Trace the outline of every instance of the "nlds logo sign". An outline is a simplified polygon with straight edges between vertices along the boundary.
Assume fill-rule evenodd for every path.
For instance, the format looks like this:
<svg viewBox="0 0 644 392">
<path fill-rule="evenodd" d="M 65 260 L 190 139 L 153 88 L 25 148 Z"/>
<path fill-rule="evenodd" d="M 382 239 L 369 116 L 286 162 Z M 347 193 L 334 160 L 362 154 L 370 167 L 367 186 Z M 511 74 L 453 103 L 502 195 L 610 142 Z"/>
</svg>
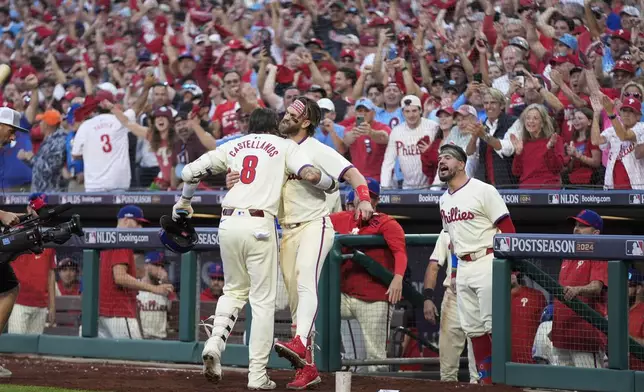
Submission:
<svg viewBox="0 0 644 392">
<path fill-rule="evenodd" d="M 580 194 L 548 194 L 548 204 L 580 204 Z"/>
<path fill-rule="evenodd" d="M 90 244 L 117 244 L 117 236 L 115 231 L 85 231 L 85 243 Z"/>
</svg>

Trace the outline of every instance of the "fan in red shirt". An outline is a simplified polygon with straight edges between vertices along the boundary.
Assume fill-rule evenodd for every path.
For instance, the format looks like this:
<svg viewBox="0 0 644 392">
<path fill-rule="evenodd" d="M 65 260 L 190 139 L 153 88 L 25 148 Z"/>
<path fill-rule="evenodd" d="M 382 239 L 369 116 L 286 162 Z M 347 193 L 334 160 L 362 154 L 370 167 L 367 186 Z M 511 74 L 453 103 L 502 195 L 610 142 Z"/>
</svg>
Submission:
<svg viewBox="0 0 644 392">
<path fill-rule="evenodd" d="M 630 309 L 628 318 L 629 322 L 629 336 L 644 346 L 644 293 L 643 276 L 635 270 L 629 271 L 629 297 L 634 297 L 634 302 Z M 644 361 L 639 360 L 631 354 L 629 361 L 629 369 L 633 370 L 644 371 Z"/>
<path fill-rule="evenodd" d="M 551 340 L 554 347 L 554 355 L 558 357 L 558 361 L 561 366 L 570 366 L 590 368 L 594 367 L 599 368 L 603 367 L 603 361 L 606 344 L 606 336 L 579 316 L 570 308 L 558 300 L 554 301 L 554 316 Z M 559 283 L 563 288 L 565 300 L 569 301 L 575 298 L 587 304 L 603 316 L 607 316 L 607 297 L 608 265 L 607 261 L 575 260 L 563 260 L 559 276 Z M 575 221 L 574 234 L 585 235 L 599 235 L 603 227 L 603 220 L 597 213 L 591 210 L 583 210 L 575 217 L 569 218 Z"/>
<path fill-rule="evenodd" d="M 223 268 L 223 264 L 220 262 L 213 262 L 208 268 L 208 275 L 210 279 L 210 283 L 208 287 L 201 292 L 200 297 L 200 301 L 217 301 L 219 297 L 223 294 L 224 279 Z"/>
<path fill-rule="evenodd" d="M 342 211 L 330 215 L 334 228 L 338 234 L 369 235 L 382 234 L 387 244 L 387 248 L 375 248 L 361 249 L 365 254 L 393 273 L 394 277 L 389 286 L 382 283 L 369 274 L 362 266 L 350 260 L 345 261 L 341 268 L 341 319 L 356 319 L 361 327 L 364 338 L 367 358 L 374 359 L 383 359 L 387 357 L 386 347 L 391 315 L 391 304 L 395 304 L 401 299 L 403 278 L 407 265 L 407 259 L 404 232 L 400 224 L 391 217 L 382 213 L 375 213 L 369 221 L 359 221 L 355 219 L 355 211 Z M 378 182 L 372 178 L 366 178 L 371 198 L 371 203 L 375 211 L 379 199 L 380 187 Z M 370 366 L 368 371 L 378 371 L 378 366 Z M 360 200 L 355 198 L 356 203 Z"/>
<path fill-rule="evenodd" d="M 100 251 L 100 277 L 98 337 L 118 339 L 142 339 L 140 327 L 137 318 L 137 298 L 138 291 L 146 291 L 161 295 L 166 296 L 174 291 L 173 286 L 169 284 L 154 285 L 137 280 L 133 251 L 129 249 L 112 249 Z M 141 207 L 129 205 L 120 209 L 117 216 L 118 220 L 117 229 L 130 229 L 141 228 L 143 223 L 150 223 L 145 219 Z"/>
<path fill-rule="evenodd" d="M 568 184 L 575 186 L 586 187 L 592 183 L 593 175 L 597 169 L 601 166 L 601 152 L 598 146 L 592 145 L 590 134 L 593 117 L 593 110 L 586 108 L 582 108 L 574 111 L 573 115 L 571 140 L 565 145 L 566 155 L 571 158 L 567 168 Z"/>
<path fill-rule="evenodd" d="M 515 150 L 515 156 L 512 167 L 512 173 L 519 178 L 519 189 L 559 189 L 561 185 L 561 172 L 568 159 L 564 155 L 563 139 L 555 133 L 553 124 L 545 106 L 538 104 L 532 104 L 525 109 L 520 118 L 524 130 L 521 139 L 511 134 L 511 141 Z"/>
<path fill-rule="evenodd" d="M 355 104 L 356 117 L 351 121 L 342 124 L 346 129 L 344 141 L 349 147 L 352 162 L 356 168 L 366 177 L 370 177 L 378 181 L 380 180 L 381 169 L 391 129 L 386 125 L 374 120 L 375 114 L 377 108 L 371 100 L 366 98 L 361 98 Z"/>
<path fill-rule="evenodd" d="M 72 258 L 64 258 L 58 263 L 57 270 L 60 279 L 57 282 L 55 290 L 56 292 L 56 296 L 78 296 L 81 294 L 80 283 L 78 279 L 79 268 L 77 263 Z"/>
<path fill-rule="evenodd" d="M 235 106 L 238 101 L 243 110 L 247 112 L 246 106 L 250 107 L 259 105 L 264 106 L 261 102 L 254 98 L 246 96 L 245 91 L 249 88 L 252 90 L 249 85 L 242 89 L 242 79 L 240 74 L 236 71 L 229 71 L 224 74 L 223 78 L 224 86 L 223 90 L 227 101 L 217 106 L 212 119 L 213 121 L 214 136 L 218 139 L 228 135 L 240 132 L 240 128 L 238 122 L 237 110 Z"/>
<path fill-rule="evenodd" d="M 532 356 L 532 349 L 535 336 L 540 323 L 542 313 L 547 304 L 547 302 L 542 292 L 533 288 L 522 286 L 519 282 L 519 278 L 518 273 L 514 272 L 511 276 L 511 311 L 512 333 L 512 362 L 523 363 L 534 363 Z"/>
<path fill-rule="evenodd" d="M 48 321 L 52 325 L 55 321 L 55 278 L 56 258 L 55 249 L 46 249 L 40 254 L 24 254 L 15 259 L 11 264 L 20 284 L 20 289 L 8 323 L 8 332 L 18 334 L 42 334 Z M 27 215 L 37 215 L 37 211 L 47 205 L 47 196 L 42 193 L 34 193 L 29 196 L 30 203 L 27 207 Z"/>
</svg>

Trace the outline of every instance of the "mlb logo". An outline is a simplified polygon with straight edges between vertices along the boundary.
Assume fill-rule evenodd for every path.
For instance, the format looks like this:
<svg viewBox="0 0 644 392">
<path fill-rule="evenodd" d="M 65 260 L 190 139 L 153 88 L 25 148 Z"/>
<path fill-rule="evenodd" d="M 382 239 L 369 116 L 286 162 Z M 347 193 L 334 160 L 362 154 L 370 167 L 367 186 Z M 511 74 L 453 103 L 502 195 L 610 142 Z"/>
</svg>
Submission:
<svg viewBox="0 0 644 392">
<path fill-rule="evenodd" d="M 510 241 L 511 241 L 509 237 L 495 237 L 495 250 L 497 250 L 503 252 L 510 251 Z"/>
<path fill-rule="evenodd" d="M 629 204 L 642 204 L 642 202 L 641 198 L 642 198 L 641 194 L 629 194 Z"/>
<path fill-rule="evenodd" d="M 9 245 L 11 241 L 10 240 L 9 238 L 3 238 L 2 241 L 3 245 Z"/>
<path fill-rule="evenodd" d="M 86 231 L 85 236 L 85 242 L 89 244 L 96 244 L 97 242 L 97 233 L 94 231 Z"/>
<path fill-rule="evenodd" d="M 626 247 L 625 251 L 626 255 L 631 256 L 644 256 L 644 241 L 638 240 L 629 240 L 627 241 L 626 242 Z"/>
<path fill-rule="evenodd" d="M 113 203 L 118 204 L 123 204 L 123 200 L 121 196 L 117 195 L 116 197 L 115 195 L 115 202 Z"/>
<path fill-rule="evenodd" d="M 559 204 L 560 202 L 560 195 L 558 194 L 549 194 L 548 197 L 548 203 L 551 204 Z"/>
</svg>

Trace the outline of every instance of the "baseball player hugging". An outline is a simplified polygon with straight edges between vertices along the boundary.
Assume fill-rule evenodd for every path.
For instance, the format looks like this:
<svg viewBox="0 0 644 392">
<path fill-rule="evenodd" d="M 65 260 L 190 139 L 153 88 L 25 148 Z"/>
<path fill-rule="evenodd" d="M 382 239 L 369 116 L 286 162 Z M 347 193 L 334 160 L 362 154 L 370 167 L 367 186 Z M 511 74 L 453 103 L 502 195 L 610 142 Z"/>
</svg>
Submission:
<svg viewBox="0 0 644 392">
<path fill-rule="evenodd" d="M 282 188 L 282 196 L 278 218 L 283 233 L 280 248 L 280 265 L 289 298 L 289 305 L 293 322 L 296 326 L 296 336 L 289 342 L 276 342 L 275 348 L 279 355 L 286 358 L 298 369 L 294 380 L 286 386 L 291 389 L 303 389 L 321 382 L 313 360 L 313 332 L 318 306 L 317 286 L 325 259 L 333 244 L 335 233 L 327 204 L 327 194 L 337 192 L 337 185 L 329 192 L 316 187 L 295 174 L 291 174 Z M 333 149 L 312 137 L 321 118 L 321 110 L 316 102 L 306 97 L 298 97 L 287 109 L 285 114 L 279 125 L 279 133 L 295 142 L 304 153 L 313 160 L 314 164 L 335 181 L 345 180 L 353 186 L 360 197 L 356 213 L 366 219 L 370 218 L 373 211 L 365 178 L 342 156 Z M 228 174 L 228 183 L 237 181 L 237 172 Z M 299 306 L 299 302 L 303 302 L 306 306 Z"/>
<path fill-rule="evenodd" d="M 458 259 L 458 265 L 456 277 L 456 297 L 462 329 L 471 340 L 480 380 L 482 384 L 491 384 L 492 282 L 493 238 L 496 233 L 514 233 L 515 229 L 506 205 L 497 190 L 491 185 L 467 176 L 465 169 L 467 158 L 464 150 L 456 145 L 446 144 L 441 147 L 439 152 L 438 169 L 440 180 L 448 185 L 446 192 L 441 196 L 439 204 L 443 228 L 448 232 L 454 253 Z M 425 290 L 425 297 L 433 300 L 433 290 Z"/>
<path fill-rule="evenodd" d="M 177 220 L 180 209 L 192 216 L 191 200 L 201 180 L 209 174 L 224 173 L 228 168 L 240 171 L 239 183 L 230 189 L 222 201 L 222 217 L 219 227 L 220 250 L 223 263 L 224 281 L 223 294 L 218 300 L 215 314 L 204 322 L 209 336 L 202 354 L 204 365 L 203 372 L 208 381 L 217 382 L 222 378 L 221 357 L 240 310 L 250 301 L 253 319 L 260 321 L 252 323 L 249 344 L 249 363 L 248 388 L 254 390 L 266 390 L 275 389 L 276 385 L 267 375 L 266 368 L 273 345 L 275 307 L 277 287 L 278 237 L 275 222 L 280 206 L 283 185 L 288 175 L 296 174 L 320 189 L 330 191 L 336 187 L 335 181 L 315 167 L 298 145 L 277 135 L 278 121 L 275 111 L 259 108 L 252 112 L 249 121 L 249 134 L 205 154 L 195 161 L 185 166 L 181 174 L 184 184 L 181 198 L 173 208 L 173 218 Z M 310 120 L 302 119 L 302 112 L 291 112 L 284 116 L 307 126 Z M 317 245 L 322 249 L 325 230 L 320 230 Z M 324 223 L 319 219 L 320 227 L 324 229 Z M 311 209 L 305 202 L 304 210 Z"/>
</svg>

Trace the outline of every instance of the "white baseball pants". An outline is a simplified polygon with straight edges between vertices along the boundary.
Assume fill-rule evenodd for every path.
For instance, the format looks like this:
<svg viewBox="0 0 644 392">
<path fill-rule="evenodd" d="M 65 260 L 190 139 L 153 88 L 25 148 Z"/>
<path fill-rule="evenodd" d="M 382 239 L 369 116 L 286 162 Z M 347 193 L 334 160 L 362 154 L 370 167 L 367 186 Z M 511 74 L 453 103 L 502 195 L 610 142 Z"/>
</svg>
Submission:
<svg viewBox="0 0 644 392">
<path fill-rule="evenodd" d="M 324 217 L 300 225 L 291 229 L 283 227 L 280 251 L 280 267 L 287 290 L 292 321 L 297 326 L 296 334 L 306 340 L 314 329 L 314 324 L 318 309 L 318 283 L 323 266 L 327 256 L 333 245 L 335 232 L 330 218 Z M 305 306 L 298 307 L 298 302 L 302 302 Z"/>
<path fill-rule="evenodd" d="M 366 352 L 366 360 L 372 360 L 383 359 L 387 358 L 387 354 L 386 350 L 391 319 L 392 306 L 386 301 L 366 302 L 342 293 L 341 296 L 341 318 L 344 320 L 356 319 L 361 327 L 362 333 L 364 340 L 364 348 Z M 386 371 L 389 366 L 369 366 L 369 372 Z"/>
<path fill-rule="evenodd" d="M 48 310 L 47 308 L 34 307 L 15 304 L 14 306 L 8 322 L 8 332 L 14 334 L 23 334 L 38 335 L 43 334 L 47 318 Z"/>
<path fill-rule="evenodd" d="M 253 319 L 249 341 L 249 385 L 258 385 L 265 381 L 266 369 L 273 344 L 275 308 L 277 288 L 278 238 L 273 216 L 265 212 L 265 217 L 251 216 L 247 209 L 235 209 L 233 215 L 222 217 L 219 228 L 220 249 L 223 265 L 225 283 L 222 296 L 218 300 L 211 336 L 205 344 L 204 354 L 210 351 L 223 352 L 229 335 L 233 328 L 239 312 L 249 300 L 251 306 Z"/>
<path fill-rule="evenodd" d="M 474 383 L 478 382 L 478 373 L 471 342 L 461 327 L 457 304 L 456 295 L 449 287 L 445 289 L 441 309 L 439 342 L 440 360 L 440 371 L 441 381 L 458 381 L 458 374 L 460 366 L 460 358 L 467 340 L 468 356 L 468 366 L 470 377 L 470 382 Z"/>
<path fill-rule="evenodd" d="M 481 258 L 471 262 L 465 261 L 459 259 L 456 280 L 456 296 L 462 329 L 469 338 L 477 337 L 487 334 L 492 333 L 492 266 L 494 255 L 489 254 Z"/>
<path fill-rule="evenodd" d="M 141 331 L 138 320 L 136 318 L 114 317 L 99 317 L 98 322 L 98 338 L 117 339 L 142 339 Z"/>
</svg>

